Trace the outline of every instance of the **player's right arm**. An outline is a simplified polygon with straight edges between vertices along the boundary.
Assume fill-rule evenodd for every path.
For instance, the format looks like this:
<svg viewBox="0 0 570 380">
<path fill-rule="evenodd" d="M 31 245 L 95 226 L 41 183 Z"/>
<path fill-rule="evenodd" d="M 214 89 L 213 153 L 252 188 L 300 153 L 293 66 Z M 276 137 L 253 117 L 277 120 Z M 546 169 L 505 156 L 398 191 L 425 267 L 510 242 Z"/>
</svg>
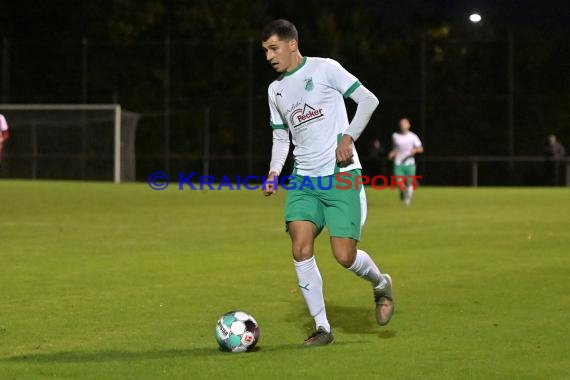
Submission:
<svg viewBox="0 0 570 380">
<path fill-rule="evenodd" d="M 274 93 L 270 86 L 268 93 L 268 98 L 270 113 L 270 122 L 273 132 L 273 138 L 271 159 L 269 172 L 267 180 L 262 189 L 265 196 L 269 196 L 277 192 L 278 177 L 282 170 L 288 155 L 290 146 L 289 131 L 287 125 L 283 120 L 277 107 Z"/>
</svg>

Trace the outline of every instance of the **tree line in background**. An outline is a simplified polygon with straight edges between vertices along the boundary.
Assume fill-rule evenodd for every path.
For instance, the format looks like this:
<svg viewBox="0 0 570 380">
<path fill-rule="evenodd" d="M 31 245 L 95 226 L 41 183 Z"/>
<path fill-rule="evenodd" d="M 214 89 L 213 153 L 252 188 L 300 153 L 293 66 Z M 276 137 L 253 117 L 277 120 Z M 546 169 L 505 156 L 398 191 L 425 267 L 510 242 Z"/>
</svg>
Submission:
<svg viewBox="0 0 570 380">
<path fill-rule="evenodd" d="M 567 30 L 549 31 L 517 25 L 502 25 L 497 18 L 476 26 L 456 19 L 447 20 L 435 10 L 420 9 L 402 17 L 374 0 L 334 1 L 256 1 L 90 0 L 85 1 L 13 2 L 0 15 L 3 37 L 2 99 L 4 103 L 121 103 L 125 108 L 143 114 L 137 140 L 137 152 L 150 158 L 141 166 L 157 170 L 165 150 L 173 154 L 172 169 L 197 165 L 181 158 L 176 162 L 176 154 L 202 153 L 205 113 L 209 113 L 213 154 L 241 155 L 252 149 L 256 155 L 269 155 L 271 132 L 267 126 L 266 87 L 276 75 L 265 62 L 258 38 L 261 27 L 272 18 L 284 17 L 294 21 L 300 32 L 300 45 L 303 55 L 334 57 L 364 82 L 381 99 L 381 106 L 359 143 L 359 149 L 366 151 L 371 140 L 378 137 L 386 146 L 400 116 L 410 116 L 431 155 L 507 155 L 508 32 L 513 34 L 515 154 L 542 154 L 547 134 L 556 132 L 563 142 L 570 141 L 570 100 L 567 58 L 570 54 Z M 254 128 L 247 145 L 245 136 L 249 128 Z"/>
</svg>

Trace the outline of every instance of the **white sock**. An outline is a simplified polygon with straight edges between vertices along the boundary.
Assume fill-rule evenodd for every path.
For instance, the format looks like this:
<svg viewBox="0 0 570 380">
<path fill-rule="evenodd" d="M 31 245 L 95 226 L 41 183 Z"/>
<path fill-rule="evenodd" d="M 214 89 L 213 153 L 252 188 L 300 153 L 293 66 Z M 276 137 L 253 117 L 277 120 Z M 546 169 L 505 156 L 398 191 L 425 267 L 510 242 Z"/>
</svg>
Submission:
<svg viewBox="0 0 570 380">
<path fill-rule="evenodd" d="M 349 269 L 357 275 L 371 282 L 374 288 L 381 288 L 386 285 L 386 281 L 384 277 L 377 266 L 374 262 L 366 252 L 362 250 L 357 250 L 356 258 L 353 264 Z"/>
<path fill-rule="evenodd" d="M 406 196 L 408 201 L 410 201 L 412 200 L 413 192 L 413 187 L 412 185 L 408 185 L 407 188 L 407 192 Z"/>
<path fill-rule="evenodd" d="M 295 268 L 299 284 L 299 287 L 305 299 L 308 308 L 311 315 L 314 319 L 317 327 L 322 327 L 329 331 L 330 331 L 330 325 L 327 319 L 322 286 L 322 278 L 316 263 L 315 257 L 314 256 L 309 259 L 300 262 L 294 261 Z"/>
</svg>

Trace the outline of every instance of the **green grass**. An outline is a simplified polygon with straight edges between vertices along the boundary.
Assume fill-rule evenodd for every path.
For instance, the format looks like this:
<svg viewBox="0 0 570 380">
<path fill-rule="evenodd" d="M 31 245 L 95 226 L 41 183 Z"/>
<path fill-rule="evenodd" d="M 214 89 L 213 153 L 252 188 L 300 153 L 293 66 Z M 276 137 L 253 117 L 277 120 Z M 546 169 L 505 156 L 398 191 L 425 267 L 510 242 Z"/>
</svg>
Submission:
<svg viewBox="0 0 570 380">
<path fill-rule="evenodd" d="M 145 184 L 121 185 L 95 183 L 0 181 L 0 379 L 137 379 L 268 378 L 457 379 L 533 379 L 568 378 L 570 363 L 570 191 L 566 189 L 508 189 L 420 188 L 411 208 L 403 209 L 393 191 L 369 191 L 369 216 L 361 244 L 394 279 L 396 310 L 393 321 L 386 327 L 375 326 L 370 286 L 335 263 L 330 253 L 326 233 L 319 237 L 316 252 L 324 281 L 329 317 L 335 331 L 336 343 L 328 348 L 304 349 L 300 346 L 312 324 L 298 291 L 290 255 L 289 238 L 282 230 L 283 191 L 275 198 L 265 198 L 257 191 L 152 191 Z M 253 353 L 229 354 L 217 351 L 213 328 L 220 315 L 235 308 L 251 312 L 263 328 L 259 351 Z"/>
</svg>

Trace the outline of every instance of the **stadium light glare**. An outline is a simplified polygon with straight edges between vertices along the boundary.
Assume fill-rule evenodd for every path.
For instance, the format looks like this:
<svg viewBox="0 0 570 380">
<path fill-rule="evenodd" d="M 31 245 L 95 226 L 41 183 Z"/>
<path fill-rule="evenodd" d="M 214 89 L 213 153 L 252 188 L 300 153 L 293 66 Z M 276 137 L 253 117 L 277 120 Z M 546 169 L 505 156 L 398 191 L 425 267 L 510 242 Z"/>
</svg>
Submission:
<svg viewBox="0 0 570 380">
<path fill-rule="evenodd" d="M 477 13 L 473 13 L 469 15 L 469 20 L 473 23 L 477 23 L 481 21 L 482 19 L 481 15 Z"/>
</svg>

